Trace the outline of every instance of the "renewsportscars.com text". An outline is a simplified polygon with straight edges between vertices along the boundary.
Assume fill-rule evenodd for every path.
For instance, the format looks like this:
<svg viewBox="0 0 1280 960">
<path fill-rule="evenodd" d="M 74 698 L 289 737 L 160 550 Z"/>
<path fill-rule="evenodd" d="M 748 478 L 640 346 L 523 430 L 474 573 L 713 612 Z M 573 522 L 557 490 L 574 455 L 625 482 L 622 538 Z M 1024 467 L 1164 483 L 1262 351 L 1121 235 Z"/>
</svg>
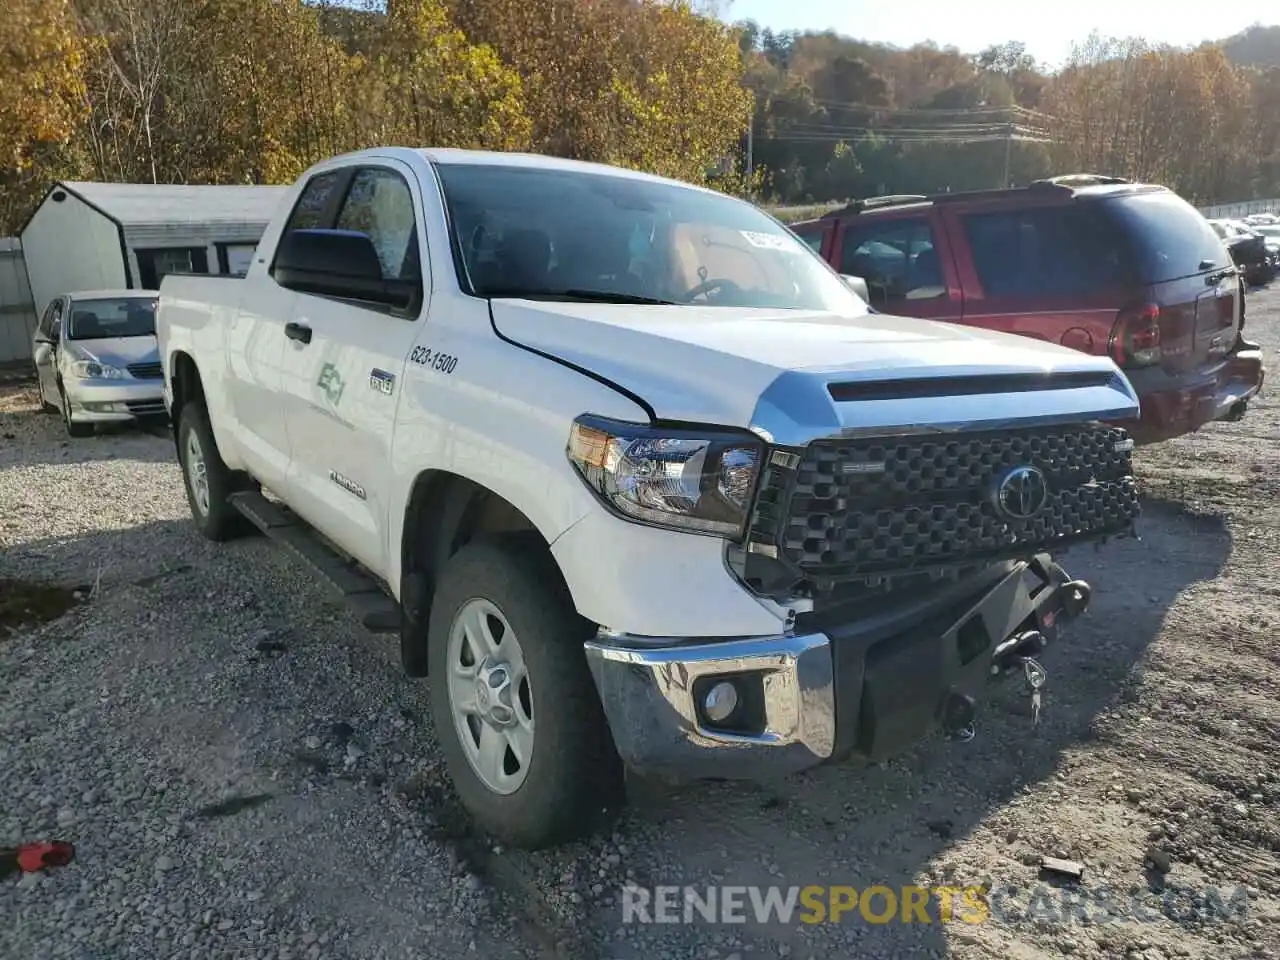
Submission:
<svg viewBox="0 0 1280 960">
<path fill-rule="evenodd" d="M 621 889 L 622 922 L 643 924 L 742 923 L 818 924 L 862 921 L 873 924 L 910 923 L 983 923 L 992 919 L 1008 921 L 1041 919 L 1061 923 L 1142 923 L 1165 919 L 1206 922 L 1241 919 L 1246 912 L 1248 901 L 1246 888 L 1183 888 L 1170 886 L 1157 893 L 1143 889 L 1119 889 L 1103 886 L 1085 890 L 1059 888 L 1042 884 L 1023 888 L 973 885 L 963 886 L 822 886 L 659 886 L 648 888 L 628 884 Z"/>
</svg>

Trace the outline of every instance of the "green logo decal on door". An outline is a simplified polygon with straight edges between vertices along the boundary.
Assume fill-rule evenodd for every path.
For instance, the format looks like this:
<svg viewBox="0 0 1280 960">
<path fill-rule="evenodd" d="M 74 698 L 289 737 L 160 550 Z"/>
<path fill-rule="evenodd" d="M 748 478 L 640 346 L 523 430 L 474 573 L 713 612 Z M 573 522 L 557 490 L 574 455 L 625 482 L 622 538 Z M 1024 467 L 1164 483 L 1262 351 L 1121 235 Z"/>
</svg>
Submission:
<svg viewBox="0 0 1280 960">
<path fill-rule="evenodd" d="M 340 402 L 345 384 L 335 364 L 326 362 L 322 368 L 317 383 L 331 404 L 337 406 Z"/>
</svg>

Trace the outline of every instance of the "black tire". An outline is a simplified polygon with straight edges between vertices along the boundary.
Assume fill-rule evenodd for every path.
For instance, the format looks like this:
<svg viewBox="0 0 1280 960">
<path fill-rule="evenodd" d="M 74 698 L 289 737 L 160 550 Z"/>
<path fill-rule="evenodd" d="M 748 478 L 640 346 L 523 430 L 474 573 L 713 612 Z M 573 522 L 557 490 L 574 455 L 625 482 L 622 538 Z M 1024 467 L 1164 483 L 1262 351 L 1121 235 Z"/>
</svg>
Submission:
<svg viewBox="0 0 1280 960">
<path fill-rule="evenodd" d="M 624 794 L 623 766 L 616 752 L 582 646 L 594 633 L 592 625 L 577 614 L 562 578 L 544 544 L 533 538 L 519 536 L 472 542 L 447 562 L 435 590 L 429 629 L 430 700 L 434 724 L 456 792 L 479 829 L 513 847 L 533 849 L 558 844 L 589 834 L 620 808 Z M 504 795 L 491 789 L 476 775 L 460 741 L 448 690 L 449 636 L 456 616 L 473 597 L 487 600 L 500 610 L 518 637 L 528 675 L 535 734 L 527 774 L 515 792 Z"/>
<path fill-rule="evenodd" d="M 178 453 L 191 514 L 197 529 L 209 540 L 219 542 L 248 533 L 252 526 L 228 501 L 230 494 L 247 487 L 244 476 L 231 471 L 222 459 L 216 445 L 203 402 L 192 399 L 182 406 L 179 417 L 178 440 Z M 205 468 L 205 476 L 208 487 L 208 503 L 206 508 L 194 485 L 193 472 L 194 466 L 190 440 L 194 434 Z"/>
<path fill-rule="evenodd" d="M 89 423 L 76 423 L 71 419 L 70 406 L 64 391 L 59 383 L 59 392 L 61 404 L 61 413 L 65 428 L 69 436 L 73 438 L 86 438 L 94 435 L 95 431 L 93 424 Z"/>
</svg>

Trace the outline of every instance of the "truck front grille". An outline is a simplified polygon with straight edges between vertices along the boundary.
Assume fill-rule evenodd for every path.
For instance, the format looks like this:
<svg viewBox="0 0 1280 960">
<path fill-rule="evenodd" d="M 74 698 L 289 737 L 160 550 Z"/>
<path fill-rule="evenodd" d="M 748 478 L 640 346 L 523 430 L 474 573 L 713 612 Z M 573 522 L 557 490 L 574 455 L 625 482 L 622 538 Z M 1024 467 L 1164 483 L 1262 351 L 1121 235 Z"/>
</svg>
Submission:
<svg viewBox="0 0 1280 960">
<path fill-rule="evenodd" d="M 1123 429 L 1096 424 L 977 433 L 820 440 L 773 461 L 762 481 L 751 538 L 753 552 L 772 553 L 802 579 L 828 584 L 880 578 L 1050 550 L 1074 541 L 1129 531 L 1140 510 L 1131 465 L 1131 445 Z"/>
</svg>

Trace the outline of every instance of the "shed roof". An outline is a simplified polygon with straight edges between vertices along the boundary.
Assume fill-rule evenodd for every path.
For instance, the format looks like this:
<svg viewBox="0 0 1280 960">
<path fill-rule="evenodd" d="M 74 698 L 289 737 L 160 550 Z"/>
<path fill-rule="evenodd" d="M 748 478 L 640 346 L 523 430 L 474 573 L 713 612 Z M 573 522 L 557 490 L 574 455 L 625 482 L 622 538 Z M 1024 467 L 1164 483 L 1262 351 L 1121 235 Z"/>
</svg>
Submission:
<svg viewBox="0 0 1280 960">
<path fill-rule="evenodd" d="M 60 184 L 124 226 L 176 223 L 225 221 L 243 223 L 268 223 L 290 186 L 133 184 L 65 181 Z"/>
</svg>

